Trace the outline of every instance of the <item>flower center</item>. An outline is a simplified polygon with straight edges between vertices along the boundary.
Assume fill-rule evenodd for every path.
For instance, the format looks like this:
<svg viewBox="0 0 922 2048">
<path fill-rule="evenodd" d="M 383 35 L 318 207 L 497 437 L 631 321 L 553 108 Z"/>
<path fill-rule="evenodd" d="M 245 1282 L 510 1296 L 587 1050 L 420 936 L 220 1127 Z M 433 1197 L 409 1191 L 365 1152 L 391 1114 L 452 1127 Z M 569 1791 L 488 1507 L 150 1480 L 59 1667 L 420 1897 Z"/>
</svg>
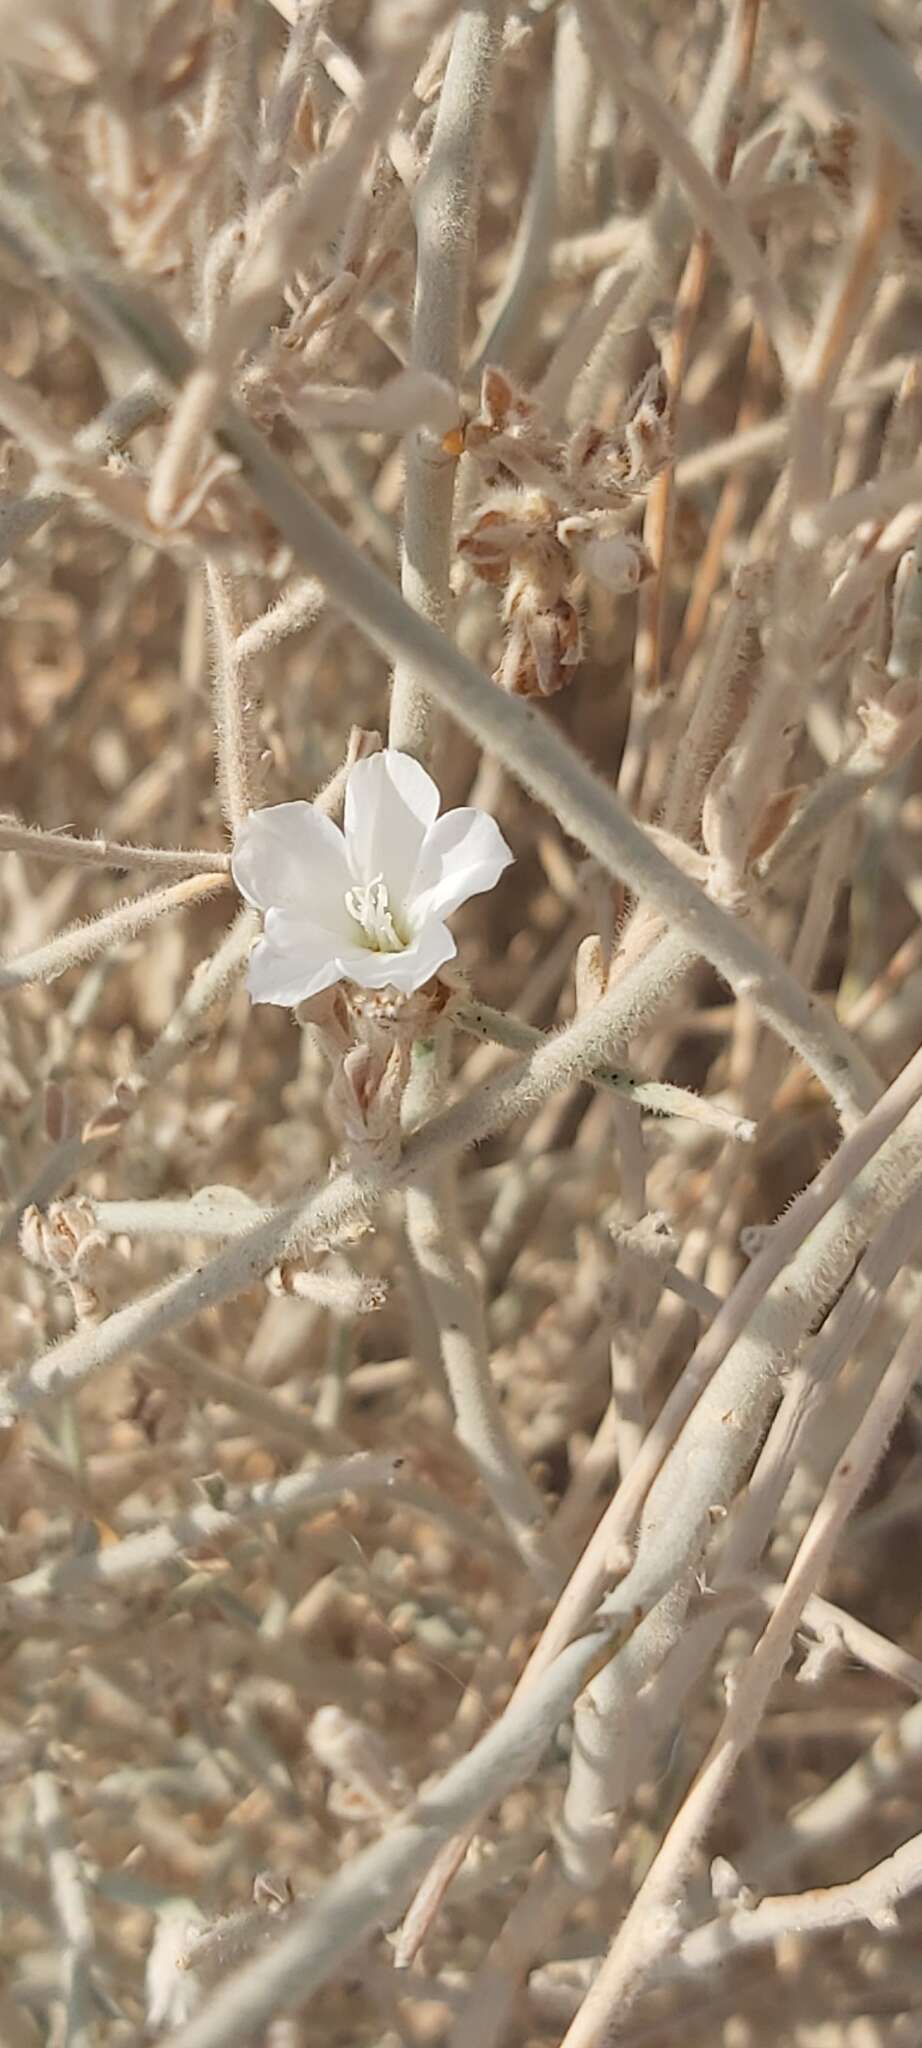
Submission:
<svg viewBox="0 0 922 2048">
<path fill-rule="evenodd" d="M 347 911 L 360 927 L 370 949 L 380 953 L 394 953 L 405 949 L 405 941 L 398 931 L 390 906 L 387 886 L 381 874 L 366 885 L 358 885 L 346 892 L 345 903 Z"/>
</svg>

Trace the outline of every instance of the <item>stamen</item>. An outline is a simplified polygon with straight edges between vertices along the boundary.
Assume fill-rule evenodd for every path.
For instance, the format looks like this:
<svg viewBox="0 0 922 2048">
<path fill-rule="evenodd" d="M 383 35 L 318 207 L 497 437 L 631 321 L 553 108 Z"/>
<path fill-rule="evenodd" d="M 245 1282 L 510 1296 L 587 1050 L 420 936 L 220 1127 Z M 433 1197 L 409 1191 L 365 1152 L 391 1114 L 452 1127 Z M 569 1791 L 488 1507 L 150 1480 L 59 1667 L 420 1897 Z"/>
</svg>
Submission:
<svg viewBox="0 0 922 2048">
<path fill-rule="evenodd" d="M 398 932 L 390 907 L 387 887 L 382 874 L 365 885 L 358 885 L 346 892 L 345 903 L 347 910 L 361 928 L 371 950 L 383 953 L 399 952 L 405 949 L 405 942 Z"/>
</svg>

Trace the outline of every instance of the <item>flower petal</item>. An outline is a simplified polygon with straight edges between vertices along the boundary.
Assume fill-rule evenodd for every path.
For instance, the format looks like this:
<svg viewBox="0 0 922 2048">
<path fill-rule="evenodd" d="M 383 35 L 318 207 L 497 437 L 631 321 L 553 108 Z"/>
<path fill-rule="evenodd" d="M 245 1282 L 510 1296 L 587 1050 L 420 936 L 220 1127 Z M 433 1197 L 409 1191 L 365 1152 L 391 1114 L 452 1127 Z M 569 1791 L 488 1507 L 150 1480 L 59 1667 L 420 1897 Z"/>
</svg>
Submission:
<svg viewBox="0 0 922 2048">
<path fill-rule="evenodd" d="M 406 949 L 389 954 L 370 951 L 341 957 L 345 977 L 369 989 L 393 988 L 405 994 L 412 993 L 430 979 L 445 962 L 455 956 L 457 949 L 453 936 L 445 925 L 435 920 L 430 920 Z"/>
<path fill-rule="evenodd" d="M 415 932 L 431 918 L 445 918 L 471 897 L 492 888 L 514 857 L 495 821 L 487 813 L 471 808 L 460 808 L 444 814 L 428 830 L 411 883 L 407 908 L 411 929 Z"/>
<path fill-rule="evenodd" d="M 247 990 L 254 1004 L 263 1003 L 292 1007 L 331 986 L 342 977 L 339 963 L 325 944 L 322 954 L 306 948 L 282 950 L 272 946 L 266 938 L 260 938 L 250 954 L 246 983 Z"/>
<path fill-rule="evenodd" d="M 266 937 L 255 946 L 250 965 L 258 960 L 255 980 L 268 988 L 297 989 L 296 995 L 281 993 L 258 994 L 251 988 L 252 999 L 288 1003 L 299 1002 L 342 979 L 373 990 L 394 988 L 408 994 L 423 985 L 456 951 L 455 939 L 445 926 L 431 918 L 408 948 L 390 954 L 340 942 L 309 921 L 283 911 L 271 910 L 266 917 Z"/>
<path fill-rule="evenodd" d="M 382 875 L 387 886 L 391 909 L 399 920 L 425 836 L 437 817 L 440 799 L 436 784 L 413 757 L 391 748 L 360 760 L 351 769 L 346 790 L 344 828 L 350 865 L 356 882 L 366 885 Z"/>
<path fill-rule="evenodd" d="M 339 931 L 326 923 L 326 904 L 322 902 L 317 905 L 317 915 L 272 906 L 264 915 L 264 936 L 275 951 L 288 953 L 305 951 L 331 958 L 338 956 L 345 946 L 356 946 L 356 928 L 352 920 L 348 918 L 348 936 L 344 939 Z"/>
<path fill-rule="evenodd" d="M 265 939 L 278 958 L 319 971 L 322 965 L 330 970 L 327 977 L 313 992 L 344 978 L 373 989 L 389 985 L 389 973 L 377 971 L 402 955 L 381 954 L 358 942 L 358 929 L 350 918 L 349 935 L 345 938 L 326 930 L 314 921 L 283 910 L 272 909 L 265 916 Z"/>
<path fill-rule="evenodd" d="M 248 902 L 265 911 L 274 906 L 312 918 L 322 905 L 323 922 L 347 937 L 354 929 L 345 907 L 345 894 L 352 884 L 343 834 L 335 824 L 308 802 L 292 802 L 251 811 L 236 832 L 231 865 L 237 887 Z"/>
</svg>

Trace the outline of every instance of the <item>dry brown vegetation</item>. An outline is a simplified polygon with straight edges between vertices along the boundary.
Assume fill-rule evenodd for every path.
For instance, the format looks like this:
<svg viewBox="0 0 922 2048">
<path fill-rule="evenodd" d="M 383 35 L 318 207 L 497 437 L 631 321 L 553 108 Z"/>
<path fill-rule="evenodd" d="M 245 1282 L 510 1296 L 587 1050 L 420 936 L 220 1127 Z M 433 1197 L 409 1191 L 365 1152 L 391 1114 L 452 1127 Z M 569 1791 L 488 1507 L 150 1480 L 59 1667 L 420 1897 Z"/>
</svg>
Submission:
<svg viewBox="0 0 922 2048">
<path fill-rule="evenodd" d="M 667 2048 L 894 2048 L 920 2039 L 922 1624 L 919 1607 L 922 1111 L 920 887 L 922 36 L 913 0 L 556 0 L 40 0 L 0 3 L 0 616 L 0 1512 L 2 1531 L 0 2040 L 4 2043 L 524 2048 Z M 426 762 L 444 799 L 496 813 L 516 866 L 458 916 L 459 965 L 407 1002 L 254 1008 L 242 980 L 257 921 L 233 891 L 229 847 L 247 808 L 314 795 L 338 817 L 349 763 L 386 741 Z"/>
</svg>

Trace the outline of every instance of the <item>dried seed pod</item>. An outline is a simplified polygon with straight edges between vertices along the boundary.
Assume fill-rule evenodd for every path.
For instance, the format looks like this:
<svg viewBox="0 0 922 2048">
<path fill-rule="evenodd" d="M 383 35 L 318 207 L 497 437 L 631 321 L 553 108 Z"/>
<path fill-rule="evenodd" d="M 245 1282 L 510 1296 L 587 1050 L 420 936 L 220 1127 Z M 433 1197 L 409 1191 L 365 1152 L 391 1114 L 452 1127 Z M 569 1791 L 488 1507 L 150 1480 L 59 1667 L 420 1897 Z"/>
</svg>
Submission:
<svg viewBox="0 0 922 2048">
<path fill-rule="evenodd" d="M 616 426 L 606 429 L 587 421 L 572 436 L 567 449 L 567 468 L 576 488 L 611 494 L 613 499 L 641 492 L 671 459 L 673 446 L 667 382 L 660 363 L 652 364 L 624 406 Z"/>
<path fill-rule="evenodd" d="M 75 1197 L 65 1202 L 52 1204 L 45 1213 L 33 1204 L 24 1210 L 20 1226 L 20 1246 L 24 1256 L 32 1263 L 44 1268 L 69 1288 L 77 1319 L 85 1320 L 95 1316 L 99 1309 L 98 1283 L 101 1277 L 101 1264 L 108 1247 L 107 1236 L 97 1225 L 92 1204 L 83 1197 Z"/>
<path fill-rule="evenodd" d="M 614 430 L 606 430 L 593 421 L 583 421 L 572 436 L 566 449 L 566 468 L 574 486 L 574 496 L 579 497 L 586 489 L 608 489 L 616 498 L 626 496 L 624 484 L 627 473 L 627 464 L 622 442 Z"/>
<path fill-rule="evenodd" d="M 33 1262 L 65 1275 L 70 1274 L 81 1256 L 95 1242 L 97 1248 L 106 1242 L 104 1234 L 97 1229 L 92 1204 L 84 1198 L 76 1197 L 67 1202 L 52 1204 L 46 1213 L 33 1204 L 24 1211 L 20 1228 L 20 1244 L 24 1255 Z"/>
<path fill-rule="evenodd" d="M 457 544 L 458 551 L 482 581 L 499 585 L 506 583 L 515 551 L 523 545 L 523 530 L 514 520 L 506 517 L 502 511 L 494 509 L 483 512 L 471 528 L 459 536 Z"/>
<path fill-rule="evenodd" d="M 511 489 L 492 493 L 487 505 L 474 522 L 457 540 L 458 551 L 483 581 L 501 584 L 507 580 L 514 565 L 528 561 L 535 575 L 546 574 L 551 564 L 556 564 L 558 575 L 566 575 L 567 563 L 555 537 L 556 507 L 541 492 Z"/>
<path fill-rule="evenodd" d="M 479 412 L 467 423 L 464 432 L 464 445 L 469 451 L 484 446 L 497 435 L 504 434 L 519 439 L 533 441 L 546 435 L 546 427 L 541 407 L 510 379 L 505 370 L 487 365 L 482 372 Z"/>
</svg>

